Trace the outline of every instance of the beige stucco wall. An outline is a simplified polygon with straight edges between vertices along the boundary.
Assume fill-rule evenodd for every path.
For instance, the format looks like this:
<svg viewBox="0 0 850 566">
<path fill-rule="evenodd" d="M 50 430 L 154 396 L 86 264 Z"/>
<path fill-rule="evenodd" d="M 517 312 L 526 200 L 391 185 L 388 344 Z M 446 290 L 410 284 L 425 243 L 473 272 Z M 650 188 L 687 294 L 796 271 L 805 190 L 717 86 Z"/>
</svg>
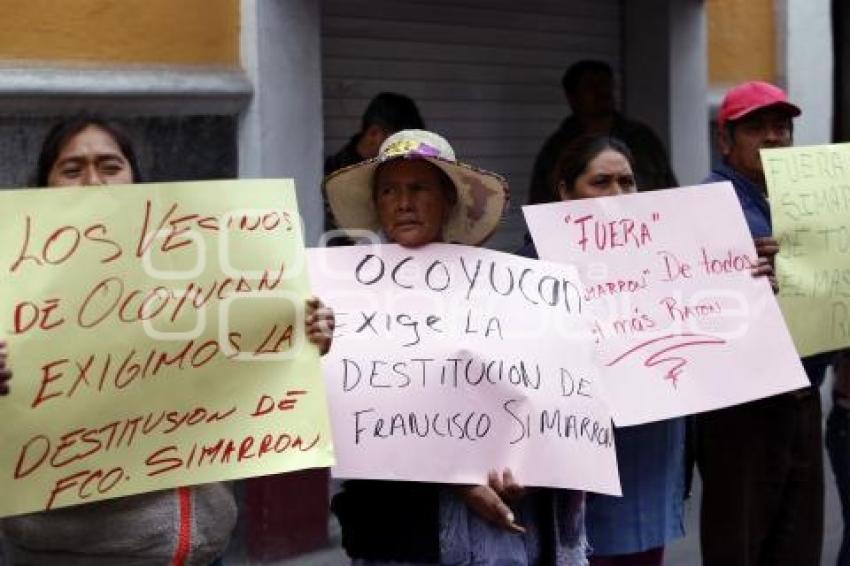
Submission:
<svg viewBox="0 0 850 566">
<path fill-rule="evenodd" d="M 774 4 L 773 0 L 706 0 L 708 28 L 709 82 L 710 86 L 723 86 L 754 79 L 772 81 L 776 81 L 776 48 Z"/>
<path fill-rule="evenodd" d="M 0 34 L 0 61 L 68 61 L 99 64 L 104 63 L 116 64 L 234 66 L 239 65 L 239 0 L 4 0 L 2 11 L 3 30 Z"/>
</svg>

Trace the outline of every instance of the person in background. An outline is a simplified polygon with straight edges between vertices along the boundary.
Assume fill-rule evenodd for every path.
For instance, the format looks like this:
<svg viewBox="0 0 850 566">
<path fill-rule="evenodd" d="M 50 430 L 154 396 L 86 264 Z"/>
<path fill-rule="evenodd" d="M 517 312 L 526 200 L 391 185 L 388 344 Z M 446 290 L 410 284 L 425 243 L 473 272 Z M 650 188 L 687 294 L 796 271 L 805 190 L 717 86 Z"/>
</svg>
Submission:
<svg viewBox="0 0 850 566">
<path fill-rule="evenodd" d="M 594 494 L 587 494 L 585 526 L 591 551 L 590 566 L 662 566 L 665 543 L 684 535 L 683 525 L 685 424 L 683 417 L 615 430 L 615 443 L 623 496 L 617 497 Z M 631 151 L 621 140 L 605 135 L 577 137 L 565 148 L 557 165 L 553 193 L 559 200 L 574 200 L 634 193 L 638 188 Z M 538 257 L 532 243 L 527 243 L 518 254 L 529 257 Z"/>
<path fill-rule="evenodd" d="M 183 487 L 106 500 L 43 512 L 5 518 L 0 524 L 12 565 L 25 564 L 61 564 L 65 566 L 143 566 L 154 564 L 171 564 L 175 566 L 207 566 L 217 564 L 225 549 L 236 521 L 237 507 L 229 487 L 221 482 L 189 487 Z M 73 118 L 58 124 L 47 134 L 39 157 L 34 181 L 39 187 L 81 187 L 140 183 L 142 178 L 132 142 L 117 126 L 99 117 L 86 115 Z M 316 298 L 308 300 L 305 331 L 308 338 L 323 354 L 330 348 L 334 323 L 333 313 Z M 9 394 L 12 373 L 8 365 L 8 349 L 4 341 L 0 347 L 0 395 Z"/>
<path fill-rule="evenodd" d="M 827 419 L 826 434 L 826 442 L 827 452 L 831 462 L 841 506 L 843 519 L 843 530 L 842 541 L 836 564 L 838 566 L 850 566 L 850 350 L 845 350 L 838 354 L 834 363 L 835 377 L 832 394 L 833 400 L 833 406 Z"/>
<path fill-rule="evenodd" d="M 647 125 L 628 119 L 616 111 L 614 93 L 615 87 L 613 70 L 609 64 L 596 60 L 582 60 L 570 66 L 562 77 L 562 87 L 572 113 L 546 141 L 536 157 L 529 191 L 528 204 L 538 204 L 557 200 L 551 188 L 556 184 L 556 166 L 563 151 L 575 139 L 588 135 L 603 135 L 616 138 L 624 142 L 634 157 L 634 169 L 637 185 L 642 191 L 664 188 L 676 187 L 678 183 L 672 170 L 666 150 L 656 134 Z"/>
<path fill-rule="evenodd" d="M 700 527 L 702 559 L 705 566 L 820 565 L 824 516 L 823 469 L 821 439 L 821 409 L 818 389 L 831 358 L 830 353 L 801 360 L 813 385 L 803 389 L 728 408 L 697 415 L 695 427 L 695 456 L 703 484 Z M 781 89 L 769 83 L 754 81 L 738 85 L 726 93 L 718 114 L 718 146 L 723 159 L 704 182 L 730 181 L 733 185 L 760 256 L 772 257 L 779 249 L 773 238 L 765 178 L 759 149 L 793 146 L 793 118 L 800 115 L 800 109 L 789 101 Z"/>
<path fill-rule="evenodd" d="M 376 157 L 380 147 L 389 136 L 399 131 L 407 129 L 424 129 L 425 126 L 415 102 L 408 96 L 392 92 L 381 92 L 370 101 L 361 119 L 360 131 L 352 136 L 350 140 L 336 153 L 327 157 L 324 164 L 324 174 L 329 175 L 334 172 L 356 164 L 362 161 Z M 329 208 L 326 195 L 323 195 L 325 210 L 324 228 L 326 232 L 337 229 L 333 215 Z M 345 238 L 330 239 L 331 244 L 348 244 L 352 242 Z"/>
</svg>

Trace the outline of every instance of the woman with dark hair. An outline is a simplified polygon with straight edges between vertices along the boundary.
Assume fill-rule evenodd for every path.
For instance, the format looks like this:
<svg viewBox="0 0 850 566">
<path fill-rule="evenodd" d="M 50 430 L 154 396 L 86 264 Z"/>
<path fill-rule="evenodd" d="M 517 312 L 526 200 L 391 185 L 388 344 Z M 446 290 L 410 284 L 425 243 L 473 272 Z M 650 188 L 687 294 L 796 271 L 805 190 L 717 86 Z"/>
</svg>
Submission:
<svg viewBox="0 0 850 566">
<path fill-rule="evenodd" d="M 589 136 L 580 138 L 566 148 L 556 167 L 557 183 L 554 189 L 559 200 L 568 200 L 633 193 L 637 190 L 633 167 L 634 158 L 625 143 L 616 138 L 605 136 Z"/>
<path fill-rule="evenodd" d="M 116 125 L 100 117 L 92 115 L 81 115 L 56 124 L 48 133 L 43 143 L 36 167 L 34 186 L 41 187 L 56 186 L 139 183 L 143 180 L 131 139 Z M 70 141 L 74 141 L 73 147 L 69 147 Z"/>
<path fill-rule="evenodd" d="M 237 507 L 229 486 L 222 482 L 153 492 L 3 519 L 2 526 L 12 564 L 60 564 L 70 566 L 126 566 L 160 564 L 208 566 L 217 562 L 224 552 L 236 521 Z M 98 117 L 82 116 L 58 124 L 48 133 L 39 156 L 35 180 L 38 185 L 52 187 L 92 186 L 137 183 L 141 177 L 132 143 L 117 127 Z M 314 298 L 308 301 L 305 328 L 308 339 L 324 354 L 330 347 L 334 314 Z M 0 394 L 8 394 L 11 373 L 6 366 L 6 345 L 0 342 Z"/>
<path fill-rule="evenodd" d="M 662 566 L 664 546 L 668 541 L 683 535 L 684 464 L 685 430 L 684 419 L 678 418 L 649 424 L 615 429 L 615 442 L 623 494 L 622 498 L 593 494 L 587 494 L 585 520 L 588 542 L 592 550 L 590 566 Z M 636 192 L 636 186 L 632 154 L 622 141 L 608 136 L 587 136 L 578 139 L 567 147 L 559 159 L 557 170 L 557 185 L 553 188 L 559 200 L 569 200 L 620 195 Z M 531 257 L 537 257 L 533 245 L 529 244 L 518 253 Z"/>
<path fill-rule="evenodd" d="M 588 541 L 593 553 L 590 559 L 591 566 L 662 566 L 665 543 L 683 535 L 683 502 L 685 494 L 685 418 L 676 418 L 614 430 L 623 498 L 588 493 L 586 500 L 586 525 Z M 632 153 L 622 141 L 608 136 L 586 136 L 577 139 L 564 150 L 557 164 L 557 184 L 552 188 L 559 200 L 567 200 L 616 196 L 637 191 Z M 760 258 L 759 263 L 752 271 L 753 276 L 772 276 L 773 272 L 767 258 Z M 528 243 L 519 253 L 529 257 L 538 257 L 532 243 Z"/>
</svg>

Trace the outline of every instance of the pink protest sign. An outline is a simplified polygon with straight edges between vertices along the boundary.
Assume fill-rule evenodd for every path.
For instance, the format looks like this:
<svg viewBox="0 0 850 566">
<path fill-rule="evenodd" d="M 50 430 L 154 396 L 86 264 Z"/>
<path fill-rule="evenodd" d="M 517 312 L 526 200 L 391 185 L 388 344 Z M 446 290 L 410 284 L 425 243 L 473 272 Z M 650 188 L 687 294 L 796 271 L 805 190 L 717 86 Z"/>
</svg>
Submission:
<svg viewBox="0 0 850 566">
<path fill-rule="evenodd" d="M 523 210 L 540 258 L 575 265 L 585 286 L 583 299 L 596 318 L 593 327 L 604 394 L 618 426 L 628 426 L 730 406 L 804 387 L 808 382 L 767 279 L 752 277 L 751 270 L 758 258 L 732 185 L 724 183 L 527 207 Z"/>
<path fill-rule="evenodd" d="M 620 494 L 611 418 L 597 391 L 597 376 L 589 318 L 585 314 L 581 287 L 574 268 L 471 247 L 435 244 L 415 250 L 392 245 L 313 249 L 308 256 L 314 292 L 336 311 L 337 328 L 333 346 L 323 361 L 330 406 L 337 466 L 332 470 L 336 477 L 459 483 L 485 483 L 488 471 L 510 468 L 522 484 L 579 489 L 611 494 Z"/>
</svg>

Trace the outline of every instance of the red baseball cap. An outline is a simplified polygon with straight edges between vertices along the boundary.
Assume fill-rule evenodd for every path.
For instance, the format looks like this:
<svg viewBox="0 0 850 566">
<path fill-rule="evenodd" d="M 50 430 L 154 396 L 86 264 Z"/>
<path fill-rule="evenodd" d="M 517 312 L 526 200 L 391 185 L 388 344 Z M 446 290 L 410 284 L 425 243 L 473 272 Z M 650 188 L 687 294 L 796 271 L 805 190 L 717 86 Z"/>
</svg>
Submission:
<svg viewBox="0 0 850 566">
<path fill-rule="evenodd" d="M 718 113 L 718 122 L 721 127 L 728 121 L 738 120 L 753 112 L 767 108 L 776 108 L 784 110 L 792 117 L 800 116 L 801 112 L 800 108 L 788 101 L 786 93 L 779 87 L 763 81 L 750 81 L 731 88 L 726 94 L 723 100 Z"/>
</svg>

